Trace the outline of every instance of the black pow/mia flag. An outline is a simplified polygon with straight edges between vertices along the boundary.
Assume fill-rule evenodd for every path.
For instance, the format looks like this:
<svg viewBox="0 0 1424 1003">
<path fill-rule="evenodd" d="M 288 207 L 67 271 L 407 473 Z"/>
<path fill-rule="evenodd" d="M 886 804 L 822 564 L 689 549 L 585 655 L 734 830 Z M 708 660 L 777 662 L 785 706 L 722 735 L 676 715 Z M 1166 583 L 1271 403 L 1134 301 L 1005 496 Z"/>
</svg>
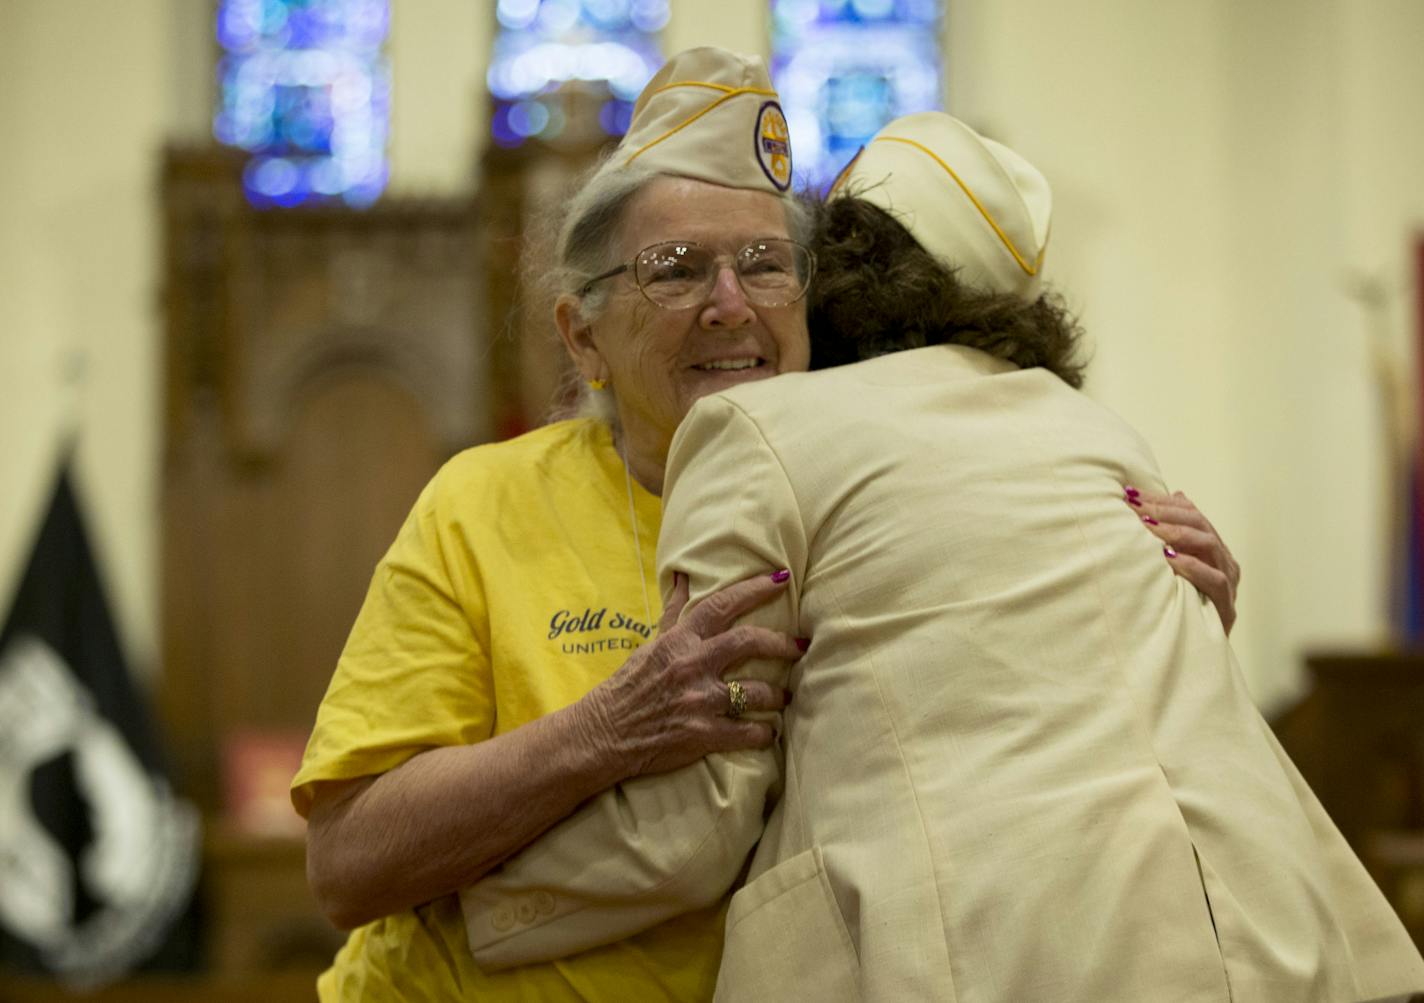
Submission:
<svg viewBox="0 0 1424 1003">
<path fill-rule="evenodd" d="M 130 680 L 74 493 L 66 461 L 11 608 L 0 631 L 0 965 L 11 970 L 46 973 L 78 986 L 103 984 L 174 950 L 175 939 L 187 936 L 180 922 L 192 900 L 198 862 L 198 819 L 193 807 L 175 798 L 162 774 L 156 741 L 143 703 Z"/>
</svg>

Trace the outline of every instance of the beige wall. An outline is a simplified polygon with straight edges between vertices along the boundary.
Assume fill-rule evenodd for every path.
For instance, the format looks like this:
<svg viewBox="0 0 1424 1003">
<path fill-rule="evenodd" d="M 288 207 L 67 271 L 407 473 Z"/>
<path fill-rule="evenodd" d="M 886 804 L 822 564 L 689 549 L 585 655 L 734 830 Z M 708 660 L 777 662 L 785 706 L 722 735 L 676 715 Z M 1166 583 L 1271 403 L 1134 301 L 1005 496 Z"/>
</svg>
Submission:
<svg viewBox="0 0 1424 1003">
<path fill-rule="evenodd" d="M 91 505 L 93 531 L 117 604 L 122 635 L 140 664 L 152 664 L 155 616 L 157 407 L 160 376 L 157 346 L 155 152 L 175 120 L 174 17 L 168 0 L 129 0 L 123 4 L 10 0 L 0 13 L 0 66 L 6 67 L 0 97 L 0 373 L 0 609 L 7 606 L 50 485 L 54 462 L 67 428 L 79 429 L 79 472 Z"/>
<path fill-rule="evenodd" d="M 1272 705 L 1290 693 L 1303 646 L 1373 642 L 1383 635 L 1383 454 L 1367 344 L 1367 316 L 1345 291 L 1353 273 L 1377 278 L 1394 297 L 1382 318 L 1398 352 L 1408 343 L 1408 235 L 1424 224 L 1424 136 L 1415 124 L 1424 68 L 1409 46 L 1424 33 L 1424 7 L 1413 0 L 1215 0 L 1175 5 L 1106 0 L 1067 5 L 1044 0 L 952 0 L 949 28 L 950 109 L 1020 149 L 1049 175 L 1058 196 L 1051 269 L 1082 313 L 1096 351 L 1089 391 L 1124 414 L 1151 439 L 1173 485 L 1187 489 L 1215 520 L 1246 566 L 1237 649 L 1257 697 Z M 81 470 L 126 637 L 142 665 L 154 652 L 158 376 L 155 153 L 163 137 L 202 133 L 211 96 L 209 28 L 195 0 L 75 1 L 7 0 L 0 12 L 0 136 L 0 448 L 0 604 L 8 602 L 66 421 L 79 416 Z M 460 0 L 396 0 L 390 43 L 393 68 L 392 190 L 451 194 L 467 185 L 485 128 L 484 56 L 494 29 L 488 5 Z M 764 2 L 675 3 L 668 46 L 713 43 L 766 52 Z M 89 360 L 82 389 L 66 390 L 63 367 L 74 356 Z"/>
<path fill-rule="evenodd" d="M 1246 568 L 1236 646 L 1254 691 L 1270 705 L 1292 692 L 1300 652 L 1307 647 L 1378 643 L 1385 631 L 1385 462 L 1365 314 L 1345 291 L 1354 272 L 1378 277 L 1395 293 L 1387 322 L 1394 347 L 1402 353 L 1408 337 L 1408 238 L 1424 225 L 1424 135 L 1410 123 L 1424 68 L 1407 47 L 1424 32 L 1424 7 L 1410 2 L 1306 0 L 1147 5 L 1125 0 L 1063 5 L 1037 0 L 957 0 L 951 6 L 951 109 L 1022 149 L 1053 181 L 1058 199 L 1051 267 L 1081 311 L 1097 350 L 1089 388 L 1148 435 L 1171 482 L 1200 502 L 1232 544 Z"/>
<path fill-rule="evenodd" d="M 392 192 L 437 195 L 468 191 L 489 122 L 484 77 L 487 56 L 496 28 L 493 3 L 462 0 L 393 0 L 388 52 L 392 66 L 390 188 Z"/>
</svg>

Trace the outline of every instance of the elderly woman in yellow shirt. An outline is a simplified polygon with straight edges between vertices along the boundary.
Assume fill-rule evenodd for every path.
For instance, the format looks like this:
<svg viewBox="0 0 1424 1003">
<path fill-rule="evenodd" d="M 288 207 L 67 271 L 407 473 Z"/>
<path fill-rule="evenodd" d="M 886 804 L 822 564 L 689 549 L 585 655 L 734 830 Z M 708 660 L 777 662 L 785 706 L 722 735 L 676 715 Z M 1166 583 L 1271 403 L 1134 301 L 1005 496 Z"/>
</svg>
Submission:
<svg viewBox="0 0 1424 1003">
<path fill-rule="evenodd" d="M 702 48 L 672 58 L 639 98 L 628 136 L 569 206 L 554 280 L 561 288 L 555 320 L 598 416 L 559 422 L 509 442 L 479 447 L 452 459 L 425 489 L 376 574 L 325 698 L 291 796 L 308 820 L 308 871 L 316 896 L 334 921 L 354 932 L 318 985 L 321 1000 L 696 1000 L 710 998 L 722 947 L 723 899 L 577 956 L 498 972 L 475 961 L 459 894 L 598 793 L 630 778 L 696 765 L 712 752 L 740 755 L 771 746 L 773 728 L 761 718 L 785 703 L 779 680 L 722 679 L 747 659 L 786 665 L 802 653 L 796 637 L 734 623 L 740 614 L 785 590 L 785 572 L 758 576 L 720 591 L 676 625 L 683 600 L 675 597 L 658 628 L 654 564 L 664 467 L 675 428 L 697 398 L 808 366 L 804 295 L 813 274 L 805 210 L 789 196 L 792 160 L 784 121 L 761 60 Z M 1180 527 L 1153 527 L 1193 541 L 1205 563 L 1197 577 L 1230 610 L 1234 571 L 1224 548 L 1194 510 L 1184 509 Z M 488 924 L 508 931 L 543 922 L 569 908 L 561 897 L 539 888 L 489 911 Z"/>
</svg>

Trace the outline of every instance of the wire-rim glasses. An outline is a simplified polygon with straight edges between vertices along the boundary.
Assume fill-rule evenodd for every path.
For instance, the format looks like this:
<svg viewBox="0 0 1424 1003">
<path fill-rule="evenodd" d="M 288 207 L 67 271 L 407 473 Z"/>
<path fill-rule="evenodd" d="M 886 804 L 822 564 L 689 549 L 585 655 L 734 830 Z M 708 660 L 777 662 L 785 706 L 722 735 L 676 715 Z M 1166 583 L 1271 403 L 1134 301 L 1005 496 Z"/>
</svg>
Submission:
<svg viewBox="0 0 1424 1003">
<path fill-rule="evenodd" d="M 815 270 L 815 254 L 798 242 L 782 238 L 760 238 L 747 244 L 728 258 L 692 241 L 667 241 L 645 247 L 632 260 L 591 278 L 580 287 L 579 295 L 584 296 L 600 281 L 630 272 L 643 296 L 655 305 L 667 309 L 683 309 L 704 302 L 714 286 L 722 268 L 730 264 L 747 301 L 757 306 L 772 307 L 790 305 L 805 295 Z"/>
</svg>

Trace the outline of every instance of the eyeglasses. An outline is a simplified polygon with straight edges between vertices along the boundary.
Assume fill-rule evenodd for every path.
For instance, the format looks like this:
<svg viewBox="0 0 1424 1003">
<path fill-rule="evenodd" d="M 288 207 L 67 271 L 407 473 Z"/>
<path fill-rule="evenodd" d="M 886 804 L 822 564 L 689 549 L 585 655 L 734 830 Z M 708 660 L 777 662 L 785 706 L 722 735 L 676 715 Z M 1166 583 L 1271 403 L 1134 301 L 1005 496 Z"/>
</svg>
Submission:
<svg viewBox="0 0 1424 1003">
<path fill-rule="evenodd" d="M 579 296 L 586 295 L 596 283 L 630 271 L 643 295 L 652 303 L 665 309 L 683 309 L 704 302 L 728 259 L 696 243 L 685 241 L 672 241 L 652 245 L 639 252 L 634 259 L 590 279 L 579 288 Z M 742 291 L 751 304 L 767 307 L 783 306 L 796 302 L 805 294 L 815 270 L 815 257 L 811 251 L 794 240 L 764 237 L 747 244 L 730 257 L 730 262 Z"/>
</svg>

